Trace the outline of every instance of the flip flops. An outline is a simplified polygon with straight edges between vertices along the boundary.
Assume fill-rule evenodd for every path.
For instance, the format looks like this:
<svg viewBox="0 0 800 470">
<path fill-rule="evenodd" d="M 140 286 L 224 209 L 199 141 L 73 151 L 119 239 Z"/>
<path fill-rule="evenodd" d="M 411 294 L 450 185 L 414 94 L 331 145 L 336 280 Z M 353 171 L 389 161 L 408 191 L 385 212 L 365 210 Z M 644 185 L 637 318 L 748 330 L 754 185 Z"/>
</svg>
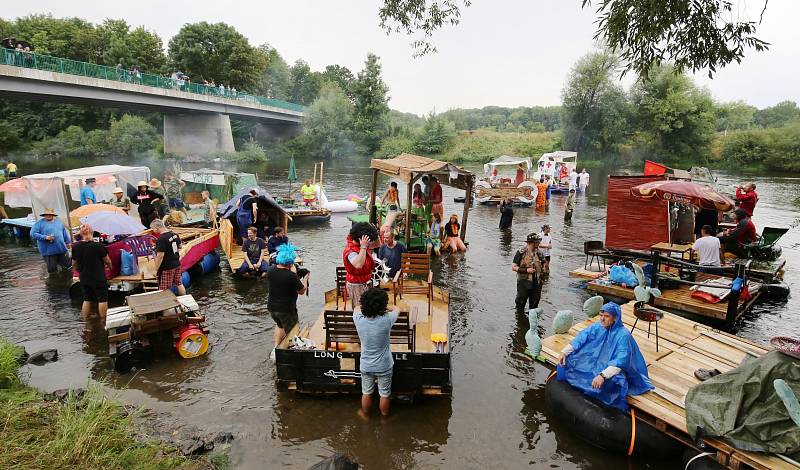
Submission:
<svg viewBox="0 0 800 470">
<path fill-rule="evenodd" d="M 707 380 L 722 373 L 717 369 L 706 369 L 700 368 L 702 369 L 697 369 L 694 373 L 694 375 L 698 380 L 703 381 Z"/>
</svg>

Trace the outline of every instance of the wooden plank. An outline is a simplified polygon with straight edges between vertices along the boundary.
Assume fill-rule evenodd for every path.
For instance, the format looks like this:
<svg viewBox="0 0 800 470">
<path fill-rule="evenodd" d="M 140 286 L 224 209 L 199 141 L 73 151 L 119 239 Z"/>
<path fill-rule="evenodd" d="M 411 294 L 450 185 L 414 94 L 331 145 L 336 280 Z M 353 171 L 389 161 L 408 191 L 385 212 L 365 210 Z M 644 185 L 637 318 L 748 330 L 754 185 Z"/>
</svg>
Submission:
<svg viewBox="0 0 800 470">
<path fill-rule="evenodd" d="M 598 271 L 591 269 L 582 268 L 578 268 L 569 272 L 569 277 L 584 279 L 591 279 L 591 280 L 599 278 L 605 275 L 605 271 Z"/>
</svg>

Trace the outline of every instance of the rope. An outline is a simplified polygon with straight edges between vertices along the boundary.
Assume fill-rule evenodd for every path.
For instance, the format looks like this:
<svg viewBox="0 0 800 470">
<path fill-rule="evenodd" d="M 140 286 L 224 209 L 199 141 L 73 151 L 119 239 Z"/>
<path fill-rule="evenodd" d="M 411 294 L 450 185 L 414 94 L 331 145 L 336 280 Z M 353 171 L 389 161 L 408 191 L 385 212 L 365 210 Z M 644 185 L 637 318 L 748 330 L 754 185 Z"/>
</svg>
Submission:
<svg viewBox="0 0 800 470">
<path fill-rule="evenodd" d="M 630 443 L 627 455 L 630 456 L 633 454 L 635 444 L 636 430 L 636 426 L 635 411 L 632 407 L 630 410 L 631 420 L 631 427 L 632 425 Z"/>
<path fill-rule="evenodd" d="M 697 455 L 690 459 L 687 463 L 684 470 L 689 470 L 689 468 L 692 462 L 700 458 L 701 458 L 714 455 L 714 453 L 712 452 L 705 452 Z"/>
<path fill-rule="evenodd" d="M 554 371 L 547 377 L 546 382 L 546 383 L 550 381 L 557 373 L 558 372 Z"/>
</svg>

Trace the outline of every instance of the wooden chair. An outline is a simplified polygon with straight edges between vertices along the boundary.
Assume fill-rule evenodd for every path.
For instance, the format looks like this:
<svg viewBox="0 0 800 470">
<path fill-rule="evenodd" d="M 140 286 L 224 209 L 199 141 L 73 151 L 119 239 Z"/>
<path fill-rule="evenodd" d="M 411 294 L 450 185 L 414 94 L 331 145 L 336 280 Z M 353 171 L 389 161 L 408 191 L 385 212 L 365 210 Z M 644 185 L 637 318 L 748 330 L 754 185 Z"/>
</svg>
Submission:
<svg viewBox="0 0 800 470">
<path fill-rule="evenodd" d="M 346 310 L 347 306 L 346 279 L 346 269 L 343 267 L 336 267 L 336 309 L 339 310 L 339 302 L 340 296 L 343 300 L 343 306 Z"/>
<path fill-rule="evenodd" d="M 430 266 L 430 256 L 426 254 L 403 253 L 401 257 L 401 265 L 393 280 L 394 290 L 394 302 L 396 303 L 398 294 L 402 300 L 404 294 L 423 294 L 427 297 L 428 305 L 428 314 L 430 317 L 433 294 L 433 276 Z M 418 285 L 414 283 L 405 283 L 412 277 L 419 277 L 422 281 L 422 285 Z"/>
<path fill-rule="evenodd" d="M 324 313 L 325 342 L 324 349 L 327 350 L 333 342 L 340 343 L 349 343 L 360 344 L 360 340 L 353 319 L 353 311 L 327 310 Z M 405 344 L 411 352 L 415 352 L 415 323 L 409 312 L 400 312 L 397 320 L 392 327 L 390 334 L 390 344 Z"/>
</svg>

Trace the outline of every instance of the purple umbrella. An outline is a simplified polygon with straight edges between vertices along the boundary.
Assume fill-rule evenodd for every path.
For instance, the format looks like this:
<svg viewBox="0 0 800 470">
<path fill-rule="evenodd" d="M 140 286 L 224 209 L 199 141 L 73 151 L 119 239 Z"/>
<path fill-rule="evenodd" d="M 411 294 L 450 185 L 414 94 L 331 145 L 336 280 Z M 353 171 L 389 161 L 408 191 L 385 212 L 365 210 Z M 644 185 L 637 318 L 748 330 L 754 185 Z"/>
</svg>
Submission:
<svg viewBox="0 0 800 470">
<path fill-rule="evenodd" d="M 89 215 L 80 219 L 82 223 L 88 224 L 92 226 L 93 230 L 107 234 L 110 236 L 135 234 L 145 230 L 145 227 L 137 220 L 128 215 L 118 213 L 101 211 Z"/>
</svg>

